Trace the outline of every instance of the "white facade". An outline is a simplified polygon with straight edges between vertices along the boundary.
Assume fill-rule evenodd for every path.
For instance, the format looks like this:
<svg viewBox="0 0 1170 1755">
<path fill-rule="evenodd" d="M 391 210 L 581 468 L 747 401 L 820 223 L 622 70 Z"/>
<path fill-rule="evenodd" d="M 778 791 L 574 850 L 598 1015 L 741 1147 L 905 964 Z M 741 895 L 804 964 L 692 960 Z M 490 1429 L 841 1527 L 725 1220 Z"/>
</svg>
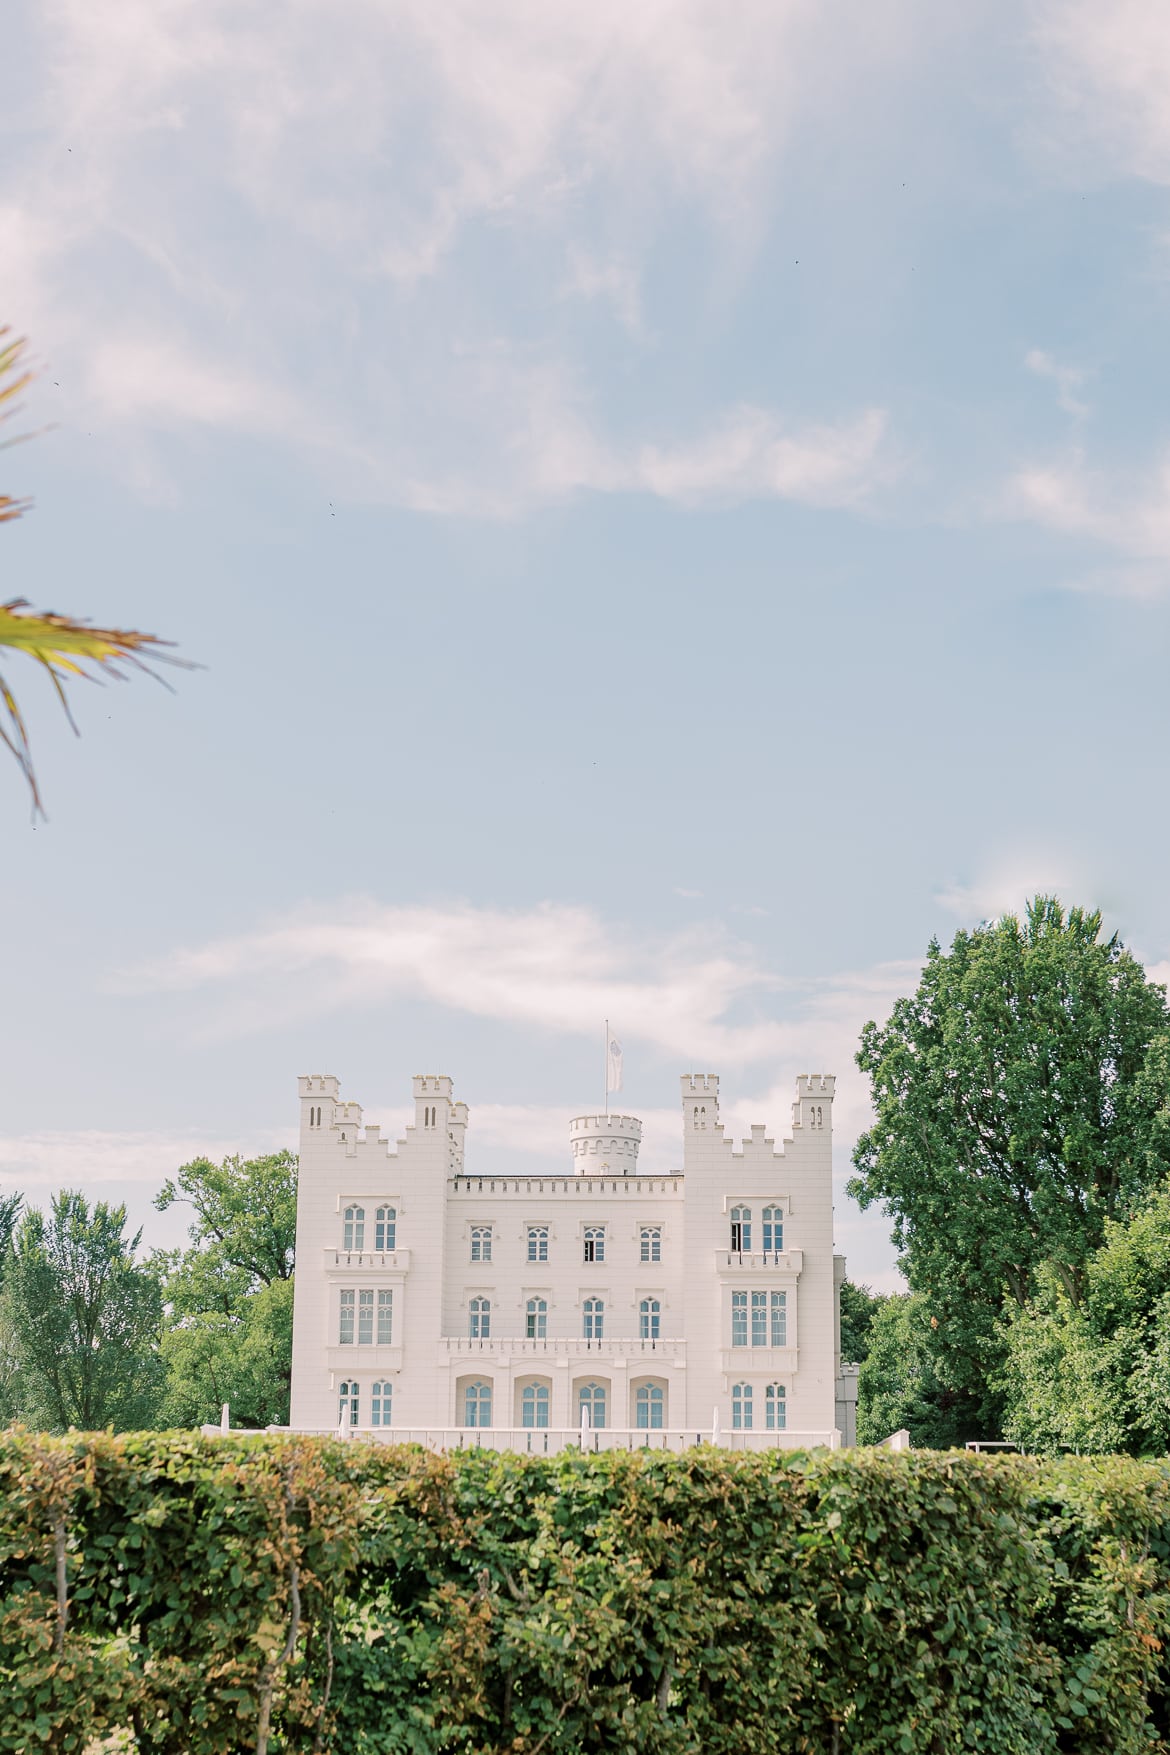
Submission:
<svg viewBox="0 0 1170 1755">
<path fill-rule="evenodd" d="M 719 1079 L 709 1074 L 682 1077 L 682 1169 L 670 1174 L 641 1174 L 636 1164 L 642 1124 L 627 1114 L 573 1118 L 566 1164 L 535 1173 L 477 1175 L 464 1161 L 468 1113 L 443 1075 L 414 1078 L 415 1123 L 392 1148 L 327 1074 L 299 1079 L 301 1122 L 291 1419 L 294 1429 L 335 1430 L 344 1408 L 354 1429 L 399 1438 L 551 1448 L 581 1430 L 584 1407 L 593 1443 L 644 1440 L 647 1433 L 688 1443 L 718 1426 L 722 1440 L 747 1447 L 838 1442 L 834 1392 L 838 1366 L 837 1288 L 844 1264 L 833 1255 L 831 1161 L 833 1076 L 800 1077 L 790 1136 L 778 1152 L 761 1124 L 738 1148 L 719 1123 Z"/>
</svg>

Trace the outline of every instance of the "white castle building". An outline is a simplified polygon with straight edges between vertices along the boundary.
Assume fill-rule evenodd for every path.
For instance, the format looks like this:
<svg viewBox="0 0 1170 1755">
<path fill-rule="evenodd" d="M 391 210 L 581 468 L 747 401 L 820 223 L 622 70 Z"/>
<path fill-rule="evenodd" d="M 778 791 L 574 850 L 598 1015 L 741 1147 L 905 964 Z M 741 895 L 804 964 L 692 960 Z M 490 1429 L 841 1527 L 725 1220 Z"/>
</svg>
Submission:
<svg viewBox="0 0 1170 1755">
<path fill-rule="evenodd" d="M 585 1114 L 570 1120 L 567 1162 L 534 1171 L 478 1174 L 464 1161 L 468 1114 L 445 1075 L 414 1078 L 415 1122 L 393 1147 L 327 1075 L 302 1077 L 291 1423 L 298 1430 L 353 1430 L 440 1445 L 464 1442 L 547 1450 L 589 1434 L 590 1444 L 687 1443 L 713 1435 L 744 1448 L 837 1443 L 848 1414 L 834 1399 L 839 1370 L 838 1289 L 845 1263 L 833 1254 L 831 1161 L 833 1076 L 800 1077 L 789 1136 L 778 1151 L 761 1124 L 737 1147 L 719 1121 L 719 1078 L 708 1074 L 681 1078 L 682 1167 L 666 1174 L 638 1170 L 641 1122 L 631 1115 Z"/>
</svg>

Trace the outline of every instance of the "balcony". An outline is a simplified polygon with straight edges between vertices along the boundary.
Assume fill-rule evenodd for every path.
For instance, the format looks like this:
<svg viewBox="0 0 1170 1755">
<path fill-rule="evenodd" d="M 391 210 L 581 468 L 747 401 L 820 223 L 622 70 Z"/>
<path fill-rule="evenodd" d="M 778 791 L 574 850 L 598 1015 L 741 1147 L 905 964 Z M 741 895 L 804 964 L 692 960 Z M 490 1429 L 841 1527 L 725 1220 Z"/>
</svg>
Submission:
<svg viewBox="0 0 1170 1755">
<path fill-rule="evenodd" d="M 772 1276 L 782 1274 L 795 1277 L 801 1273 L 803 1264 L 803 1253 L 800 1249 L 780 1252 L 747 1252 L 720 1250 L 715 1253 L 715 1271 L 722 1276 L 744 1274 Z"/>
<path fill-rule="evenodd" d="M 338 1273 L 358 1274 L 377 1277 L 380 1273 L 402 1275 L 410 1269 L 410 1250 L 400 1250 L 384 1252 L 365 1251 L 359 1252 L 326 1247 L 324 1254 L 325 1271 L 331 1275 Z"/>
<path fill-rule="evenodd" d="M 591 1356 L 599 1360 L 636 1360 L 685 1361 L 686 1341 L 679 1339 L 641 1340 L 635 1339 L 593 1340 L 561 1337 L 538 1339 L 497 1336 L 481 1340 L 465 1337 L 442 1337 L 439 1343 L 441 1357 L 501 1356 L 506 1355 L 522 1358 L 576 1358 Z"/>
</svg>

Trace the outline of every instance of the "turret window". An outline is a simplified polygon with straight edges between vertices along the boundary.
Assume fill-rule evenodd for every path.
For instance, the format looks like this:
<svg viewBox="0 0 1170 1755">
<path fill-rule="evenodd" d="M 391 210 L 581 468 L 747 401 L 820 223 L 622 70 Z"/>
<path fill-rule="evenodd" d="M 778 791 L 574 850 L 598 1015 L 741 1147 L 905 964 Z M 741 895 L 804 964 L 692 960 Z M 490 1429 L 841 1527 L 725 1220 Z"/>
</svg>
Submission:
<svg viewBox="0 0 1170 1755">
<path fill-rule="evenodd" d="M 356 1205 L 349 1205 L 343 1211 L 343 1247 L 346 1252 L 362 1252 L 364 1245 L 365 1211 L 363 1207 Z"/>
</svg>

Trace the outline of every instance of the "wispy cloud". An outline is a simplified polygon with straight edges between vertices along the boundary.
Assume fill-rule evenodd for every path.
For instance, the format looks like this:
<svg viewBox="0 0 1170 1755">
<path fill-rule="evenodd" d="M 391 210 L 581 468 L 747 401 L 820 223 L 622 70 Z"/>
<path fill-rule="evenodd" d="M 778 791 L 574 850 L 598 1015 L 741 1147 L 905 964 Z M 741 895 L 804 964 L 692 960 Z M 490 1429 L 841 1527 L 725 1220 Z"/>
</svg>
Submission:
<svg viewBox="0 0 1170 1755">
<path fill-rule="evenodd" d="M 225 428 L 293 447 L 342 494 L 448 515 L 505 516 L 584 493 L 645 494 L 682 506 L 781 498 L 827 507 L 858 505 L 896 471 L 884 411 L 865 407 L 817 411 L 748 405 L 695 410 L 685 427 L 606 407 L 588 340 L 566 318 L 566 304 L 586 299 L 616 316 L 615 345 L 638 350 L 657 329 L 642 280 L 657 243 L 673 224 L 707 230 L 720 276 L 750 255 L 765 222 L 788 140 L 814 93 L 852 77 L 835 32 L 810 0 L 746 0 L 730 30 L 699 0 L 601 1 L 584 9 L 412 1 L 351 6 L 342 31 L 325 0 L 278 8 L 267 0 L 110 0 L 97 12 L 80 0 L 54 0 L 38 15 L 43 109 L 31 109 L 6 184 L 6 317 L 34 331 L 61 387 L 63 423 L 118 436 L 103 455 L 152 482 L 142 451 L 156 432 Z M 915 0 L 882 0 L 891 40 Z M 495 269 L 470 281 L 461 252 L 487 252 Z"/>
<path fill-rule="evenodd" d="M 1025 365 L 1029 371 L 1054 383 L 1056 387 L 1058 405 L 1063 411 L 1076 418 L 1084 418 L 1089 412 L 1089 405 L 1075 394 L 1086 381 L 1087 374 L 1083 369 L 1059 363 L 1048 353 L 1040 349 L 1031 349 L 1025 357 Z"/>
<path fill-rule="evenodd" d="M 907 974 L 901 963 L 813 982 L 788 979 L 763 966 L 751 948 L 711 925 L 654 941 L 607 923 L 592 909 L 554 904 L 512 911 L 470 906 L 392 907 L 355 903 L 339 908 L 306 911 L 245 934 L 177 951 L 119 980 L 119 986 L 141 992 L 201 991 L 213 998 L 213 1029 L 221 1033 L 266 1027 L 291 1013 L 384 1003 L 390 997 L 422 998 L 465 1014 L 572 1036 L 590 1034 L 600 1016 L 620 1018 L 624 1035 L 678 1059 L 680 1066 L 811 1061 L 824 1052 L 848 1053 L 841 1040 L 891 997 Z"/>
<path fill-rule="evenodd" d="M 966 882 L 952 881 L 936 892 L 936 902 L 966 927 L 1011 913 L 1020 914 L 1029 900 L 1037 895 L 1054 895 L 1066 902 L 1082 902 L 1086 894 L 1083 874 L 1069 859 L 1056 855 L 1014 856 L 991 863 L 974 878 Z"/>
<path fill-rule="evenodd" d="M 1157 596 L 1170 589 L 1170 449 L 1143 473 L 1093 470 L 1079 449 L 1063 460 L 1024 466 L 1009 479 L 1002 504 L 1007 515 L 1026 518 L 1066 535 L 1089 538 L 1122 557 L 1123 565 L 1078 569 L 1068 582 L 1076 588 L 1142 597 Z"/>
<path fill-rule="evenodd" d="M 1044 52 L 1049 77 L 1071 125 L 1065 137 L 1066 146 L 1095 178 L 1100 176 L 1102 164 L 1163 183 L 1170 182 L 1170 108 L 1165 97 L 1170 87 L 1170 34 L 1165 7 L 1157 0 L 1113 0 L 1105 7 L 1092 0 L 1041 0 L 1034 15 L 1036 40 Z"/>
</svg>

